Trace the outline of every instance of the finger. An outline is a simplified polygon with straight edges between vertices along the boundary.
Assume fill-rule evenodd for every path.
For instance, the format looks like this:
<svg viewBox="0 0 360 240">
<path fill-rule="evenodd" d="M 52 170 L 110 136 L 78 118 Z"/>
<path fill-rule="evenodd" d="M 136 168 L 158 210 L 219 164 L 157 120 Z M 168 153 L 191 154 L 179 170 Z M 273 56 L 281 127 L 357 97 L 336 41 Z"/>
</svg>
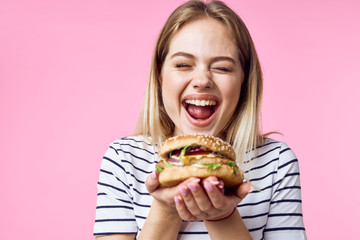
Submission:
<svg viewBox="0 0 360 240">
<path fill-rule="evenodd" d="M 152 173 L 148 175 L 146 181 L 145 180 L 145 185 L 149 193 L 151 193 L 155 191 L 160 185 L 158 178 L 158 174 L 157 171 L 153 171 Z"/>
<path fill-rule="evenodd" d="M 219 182 L 209 181 L 208 180 L 203 182 L 204 188 L 206 190 L 208 197 L 211 202 L 212 206 L 213 206 L 217 209 L 221 209 L 225 207 L 226 207 L 226 199 L 222 191 L 217 187 L 220 183 Z"/>
<path fill-rule="evenodd" d="M 221 180 L 217 181 L 220 183 L 216 185 L 216 186 L 223 195 L 225 192 L 224 182 Z"/>
<path fill-rule="evenodd" d="M 216 177 L 215 176 L 211 176 L 209 177 L 204 179 L 203 182 L 203 184 L 206 180 L 207 181 L 218 188 L 220 192 L 224 194 L 225 193 L 225 189 L 224 182 Z"/>
<path fill-rule="evenodd" d="M 247 195 L 249 193 L 253 191 L 253 188 L 251 184 L 247 183 L 243 183 L 241 184 L 240 184 L 236 191 L 236 194 L 240 199 L 241 202 Z"/>
<path fill-rule="evenodd" d="M 194 220 L 195 218 L 188 210 L 183 201 L 183 200 L 181 196 L 175 196 L 174 199 L 175 205 L 178 213 L 181 219 L 187 221 Z"/>
<path fill-rule="evenodd" d="M 183 186 L 179 188 L 179 191 L 181 195 L 184 205 L 187 209 L 192 215 L 197 216 L 201 214 L 201 211 L 197 205 L 195 200 L 192 195 L 190 190 L 186 187 Z"/>
<path fill-rule="evenodd" d="M 192 182 L 187 184 L 188 187 L 191 192 L 192 195 L 194 200 L 195 200 L 197 207 L 203 212 L 207 212 L 213 207 L 210 200 L 209 199 L 206 192 L 204 190 L 199 183 L 199 181 L 194 181 Z"/>
<path fill-rule="evenodd" d="M 202 212 L 192 194 L 192 190 L 191 190 L 186 186 L 181 186 L 179 189 L 180 193 L 185 205 L 190 213 L 194 216 L 197 217 L 201 218 Z M 191 186 L 193 189 L 194 192 L 194 188 Z"/>
</svg>

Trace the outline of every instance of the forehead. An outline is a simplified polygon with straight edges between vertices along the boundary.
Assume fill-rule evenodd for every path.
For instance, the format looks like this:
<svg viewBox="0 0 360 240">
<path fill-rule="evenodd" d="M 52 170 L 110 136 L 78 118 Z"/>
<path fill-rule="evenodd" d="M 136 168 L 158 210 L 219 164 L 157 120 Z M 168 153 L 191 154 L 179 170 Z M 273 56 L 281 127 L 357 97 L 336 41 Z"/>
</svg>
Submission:
<svg viewBox="0 0 360 240">
<path fill-rule="evenodd" d="M 237 49 L 235 40 L 228 30 L 224 24 L 217 20 L 212 18 L 203 18 L 194 20 L 182 26 L 178 32 L 174 34 L 174 35 L 170 41 L 169 49 L 169 53 L 172 54 L 181 51 L 187 52 L 196 55 L 228 55 L 235 56 L 237 52 Z"/>
</svg>

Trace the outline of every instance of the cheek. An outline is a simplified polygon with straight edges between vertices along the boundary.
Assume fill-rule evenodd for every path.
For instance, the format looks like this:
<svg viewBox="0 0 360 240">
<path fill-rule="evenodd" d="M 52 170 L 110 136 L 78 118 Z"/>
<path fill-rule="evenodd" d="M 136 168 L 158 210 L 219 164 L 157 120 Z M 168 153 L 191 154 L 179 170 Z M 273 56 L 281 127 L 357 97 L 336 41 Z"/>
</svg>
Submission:
<svg viewBox="0 0 360 240">
<path fill-rule="evenodd" d="M 163 98 L 167 98 L 172 101 L 177 100 L 180 98 L 181 93 L 183 90 L 185 85 L 184 82 L 184 78 L 174 73 L 164 73 L 162 76 L 162 88 Z"/>
<path fill-rule="evenodd" d="M 223 98 L 231 102 L 229 103 L 233 103 L 236 105 L 238 101 L 240 96 L 241 82 L 242 81 L 236 80 L 230 80 L 232 81 L 228 81 L 224 84 L 221 84 L 220 91 L 222 92 Z"/>
<path fill-rule="evenodd" d="M 231 83 L 222 85 L 220 90 L 222 93 L 223 100 L 224 105 L 222 109 L 224 119 L 222 120 L 228 122 L 236 111 L 236 108 L 240 97 L 240 93 L 241 83 L 237 82 L 233 82 Z"/>
<path fill-rule="evenodd" d="M 179 78 L 179 77 L 169 74 L 164 73 L 162 77 L 162 94 L 163 102 L 166 111 L 170 116 L 172 112 L 177 111 L 178 107 L 179 105 L 180 107 L 180 98 L 183 87 L 181 83 L 182 82 Z"/>
</svg>

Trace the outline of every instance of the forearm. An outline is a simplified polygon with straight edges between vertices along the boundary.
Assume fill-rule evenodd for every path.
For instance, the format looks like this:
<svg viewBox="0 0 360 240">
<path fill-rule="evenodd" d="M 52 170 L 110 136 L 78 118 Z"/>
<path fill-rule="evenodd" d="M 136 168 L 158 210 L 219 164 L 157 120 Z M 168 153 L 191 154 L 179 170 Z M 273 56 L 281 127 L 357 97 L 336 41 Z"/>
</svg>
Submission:
<svg viewBox="0 0 360 240">
<path fill-rule="evenodd" d="M 225 235 L 227 240 L 248 240 L 252 239 L 252 238 L 240 215 L 238 211 L 235 211 L 230 217 L 220 221 L 216 221 L 214 222 L 205 220 L 204 222 L 208 231 L 209 235 L 210 235 L 212 240 L 223 240 Z"/>
<path fill-rule="evenodd" d="M 176 211 L 176 209 L 172 209 L 169 207 L 162 205 L 158 202 L 155 199 L 151 207 L 150 212 L 144 225 L 143 229 L 142 229 L 138 239 L 141 240 L 145 239 L 147 240 L 170 239 L 175 239 L 177 238 L 181 223 L 181 220 Z"/>
</svg>

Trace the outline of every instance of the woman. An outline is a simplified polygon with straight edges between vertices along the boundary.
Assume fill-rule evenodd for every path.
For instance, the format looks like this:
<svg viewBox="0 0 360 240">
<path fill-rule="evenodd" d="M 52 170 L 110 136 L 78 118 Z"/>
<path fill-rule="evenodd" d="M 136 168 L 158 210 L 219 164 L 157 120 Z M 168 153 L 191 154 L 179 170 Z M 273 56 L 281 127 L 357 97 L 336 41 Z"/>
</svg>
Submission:
<svg viewBox="0 0 360 240">
<path fill-rule="evenodd" d="M 160 33 L 153 56 L 150 77 L 139 123 L 134 136 L 120 139 L 112 143 L 103 160 L 100 174 L 97 213 L 94 234 L 100 239 L 155 239 L 306 239 L 302 216 L 298 162 L 294 154 L 285 144 L 267 138 L 259 132 L 259 119 L 262 91 L 262 78 L 261 69 L 253 43 L 246 27 L 239 17 L 223 3 L 215 1 L 207 3 L 199 1 L 190 1 L 177 8 L 168 19 Z M 157 159 L 157 144 L 169 137 L 194 132 L 217 136 L 232 144 L 237 154 L 238 161 L 250 182 L 256 187 L 255 192 L 249 183 L 243 183 L 232 193 L 223 194 L 223 183 L 215 177 L 205 179 L 189 178 L 175 187 L 165 188 L 159 187 L 158 176 L 154 170 Z"/>
</svg>

